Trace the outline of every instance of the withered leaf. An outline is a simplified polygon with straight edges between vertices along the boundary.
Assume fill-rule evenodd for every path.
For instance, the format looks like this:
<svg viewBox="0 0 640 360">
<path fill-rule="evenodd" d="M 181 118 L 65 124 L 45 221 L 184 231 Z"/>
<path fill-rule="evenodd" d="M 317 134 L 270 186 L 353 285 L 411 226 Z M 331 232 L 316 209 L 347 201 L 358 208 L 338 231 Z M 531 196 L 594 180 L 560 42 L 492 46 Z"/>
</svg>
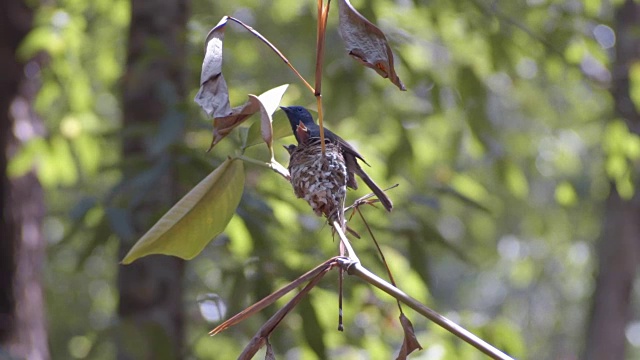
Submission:
<svg viewBox="0 0 640 360">
<path fill-rule="evenodd" d="M 399 353 L 397 360 L 405 360 L 409 354 L 416 350 L 423 350 L 417 339 L 411 322 L 402 312 L 399 317 L 404 333 L 404 340 Z"/>
<path fill-rule="evenodd" d="M 261 112 L 261 130 L 262 136 L 269 148 L 271 148 L 272 136 L 272 115 L 278 107 L 280 101 L 289 84 L 286 84 L 269 90 L 258 96 L 250 94 L 247 102 L 240 106 L 232 108 L 227 116 L 215 117 L 213 125 L 213 139 L 209 150 L 232 131 L 236 127 L 252 115 L 258 112 Z"/>
<path fill-rule="evenodd" d="M 232 111 L 229 101 L 229 97 L 227 85 L 222 73 L 222 59 L 224 32 L 228 17 L 224 16 L 216 26 L 210 30 L 205 41 L 205 54 L 201 71 L 200 88 L 194 100 L 210 116 L 215 118 L 229 116 Z"/>
<path fill-rule="evenodd" d="M 274 353 L 273 348 L 271 344 L 267 338 L 266 343 L 266 347 L 265 360 L 276 360 L 275 354 Z"/>
<path fill-rule="evenodd" d="M 213 139 L 208 151 L 216 145 L 220 140 L 228 135 L 231 131 L 245 120 L 260 110 L 260 106 L 259 101 L 255 95 L 249 95 L 248 101 L 242 105 L 232 108 L 229 115 L 220 117 L 215 117 L 213 123 Z"/>
<path fill-rule="evenodd" d="M 339 0 L 339 31 L 345 43 L 345 47 L 349 54 L 364 65 L 373 69 L 384 78 L 388 78 L 401 90 L 406 90 L 405 86 L 395 72 L 393 54 L 385 36 L 382 31 L 353 8 L 349 0 Z"/>
</svg>

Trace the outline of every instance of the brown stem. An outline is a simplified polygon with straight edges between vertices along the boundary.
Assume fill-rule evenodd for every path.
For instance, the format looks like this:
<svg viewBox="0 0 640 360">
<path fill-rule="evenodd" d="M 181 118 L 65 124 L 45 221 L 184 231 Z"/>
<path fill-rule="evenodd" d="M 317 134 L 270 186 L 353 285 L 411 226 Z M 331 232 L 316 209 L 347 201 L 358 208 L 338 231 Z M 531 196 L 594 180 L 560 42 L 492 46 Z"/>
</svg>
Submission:
<svg viewBox="0 0 640 360">
<path fill-rule="evenodd" d="M 262 35 L 250 26 L 235 18 L 229 16 L 228 19 L 233 21 L 237 23 L 242 26 L 250 32 L 257 37 L 277 54 L 298 77 L 305 85 L 311 92 L 315 94 L 315 90 L 302 76 L 293 66 L 287 58 L 270 42 Z"/>
<path fill-rule="evenodd" d="M 333 221 L 332 225 L 340 237 L 341 241 L 347 249 L 349 258 L 342 257 L 336 258 L 340 266 L 346 270 L 349 275 L 355 275 L 390 295 L 400 302 L 405 304 L 427 318 L 494 359 L 503 360 L 513 360 L 513 359 L 467 330 L 419 302 L 389 283 L 372 273 L 361 265 L 356 254 L 337 221 Z"/>
<path fill-rule="evenodd" d="M 297 279 L 271 294 L 227 320 L 209 332 L 209 335 L 215 335 L 236 324 L 242 321 L 257 312 L 272 304 L 277 300 L 299 286 L 306 281 L 308 281 L 324 271 L 326 271 L 334 266 L 336 259 L 335 257 L 324 262 L 315 268 L 306 273 Z"/>
<path fill-rule="evenodd" d="M 356 207 L 355 210 L 358 214 L 365 225 L 375 245 L 383 263 L 389 277 L 391 283 L 394 287 L 398 287 L 394 279 L 385 257 L 375 237 L 373 232 L 368 223 L 361 212 L 359 207 Z M 397 304 L 401 315 L 403 312 L 400 301 L 397 299 Z"/>
<path fill-rule="evenodd" d="M 354 261 L 359 262 L 359 260 L 348 239 L 344 233 L 341 226 L 338 222 L 338 221 L 333 220 L 332 225 L 336 232 L 339 236 L 341 241 L 341 244 L 346 248 L 348 256 L 348 258 Z"/>
<path fill-rule="evenodd" d="M 450 320 L 424 305 L 418 301 L 369 271 L 358 262 L 351 261 L 344 258 L 338 258 L 338 262 L 345 267 L 348 274 L 357 276 L 374 286 L 385 292 L 413 309 L 435 323 L 492 358 L 502 360 L 513 360 L 513 359 L 467 330 Z"/>
<path fill-rule="evenodd" d="M 322 96 L 319 94 L 317 94 L 316 97 L 318 112 L 318 121 L 320 130 L 321 146 L 322 154 L 324 157 L 325 151 L 325 140 L 324 142 L 325 137 L 324 134 L 323 117 Z"/>
<path fill-rule="evenodd" d="M 316 274 L 302 290 L 297 294 L 283 307 L 274 314 L 258 331 L 247 345 L 241 354 L 237 359 L 244 360 L 250 360 L 264 344 L 268 337 L 282 320 L 302 299 L 324 276 L 335 264 L 335 259 L 332 259 L 332 263 L 322 268 L 320 272 Z"/>
<path fill-rule="evenodd" d="M 315 79 L 315 89 L 314 94 L 316 98 L 318 111 L 318 119 L 320 130 L 321 146 L 323 156 L 325 153 L 324 133 L 323 120 L 323 112 L 321 92 L 322 77 L 323 61 L 325 41 L 326 27 L 331 0 L 328 0 L 326 6 L 323 4 L 323 0 L 318 0 L 317 5 L 318 14 L 317 33 L 316 56 Z"/>
</svg>

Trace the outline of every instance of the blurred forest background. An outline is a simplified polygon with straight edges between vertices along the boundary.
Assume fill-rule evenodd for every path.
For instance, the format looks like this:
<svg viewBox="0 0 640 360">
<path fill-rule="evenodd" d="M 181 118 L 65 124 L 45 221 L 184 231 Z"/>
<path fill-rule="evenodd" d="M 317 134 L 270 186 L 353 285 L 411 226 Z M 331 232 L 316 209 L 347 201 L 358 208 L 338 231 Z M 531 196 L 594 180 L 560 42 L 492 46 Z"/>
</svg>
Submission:
<svg viewBox="0 0 640 360">
<path fill-rule="evenodd" d="M 352 0 L 353 5 L 386 33 L 396 56 L 396 69 L 409 90 L 404 92 L 348 57 L 337 31 L 337 1 L 333 3 L 328 25 L 323 94 L 327 126 L 354 144 L 373 166 L 367 170 L 380 186 L 401 185 L 389 193 L 396 205 L 391 215 L 373 206 L 364 208 L 401 289 L 515 357 L 525 359 L 640 359 L 640 287 L 636 275 L 640 258 L 640 199 L 638 194 L 640 154 L 640 3 L 632 0 L 496 0 Z M 227 318 L 338 252 L 330 231 L 281 177 L 262 167 L 245 163 L 246 183 L 241 203 L 227 230 L 192 261 L 153 255 L 127 266 L 118 264 L 128 249 L 161 215 L 239 146 L 235 133 L 206 154 L 211 138 L 211 122 L 192 100 L 198 90 L 205 35 L 225 15 L 231 15 L 254 27 L 275 44 L 308 80 L 314 79 L 316 2 L 296 0 L 52 0 L 4 0 L 0 5 L 0 119 L 2 221 L 0 225 L 0 359 L 234 359 L 276 306 L 213 338 L 206 335 L 213 326 L 200 312 L 214 303 L 225 303 Z M 280 359 L 390 359 L 396 355 L 403 338 L 393 300 L 356 279 L 346 278 L 345 333 L 337 332 L 337 274 L 332 272 L 286 320 L 271 340 Z M 310 106 L 315 99 L 271 50 L 234 23 L 226 31 L 224 72 L 234 106 L 277 85 L 292 83 L 281 104 Z M 408 310 L 424 350 L 411 356 L 416 359 L 475 359 L 484 355 Z M 352 242 L 365 266 L 382 276 L 383 270 L 369 237 Z M 285 165 L 289 158 L 281 146 L 295 142 L 292 136 L 277 141 L 276 158 Z M 246 155 L 267 160 L 266 146 L 252 147 Z M 364 224 L 355 216 L 350 226 L 366 235 Z M 274 122 L 287 121 L 278 110 Z M 350 198 L 367 193 L 363 188 Z"/>
</svg>

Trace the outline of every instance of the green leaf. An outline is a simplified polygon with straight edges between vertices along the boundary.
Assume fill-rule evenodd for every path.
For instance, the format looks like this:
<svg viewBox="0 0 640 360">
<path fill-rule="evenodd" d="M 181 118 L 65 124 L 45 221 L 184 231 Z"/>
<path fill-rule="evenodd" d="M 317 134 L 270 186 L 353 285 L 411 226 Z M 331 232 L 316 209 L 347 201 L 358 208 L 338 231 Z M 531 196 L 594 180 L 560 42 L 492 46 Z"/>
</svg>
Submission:
<svg viewBox="0 0 640 360">
<path fill-rule="evenodd" d="M 280 121 L 277 129 L 274 125 L 272 117 L 289 85 L 290 84 L 285 84 L 266 91 L 257 97 L 250 95 L 257 99 L 260 105 L 261 119 L 260 123 L 254 123 L 249 129 L 244 146 L 245 148 L 259 143 L 264 141 L 270 149 L 273 140 L 286 135 L 291 135 L 290 127 L 288 121 L 284 122 Z"/>
<path fill-rule="evenodd" d="M 191 259 L 200 253 L 205 246 L 216 236 L 223 231 L 231 219 L 239 203 L 244 188 L 244 173 L 242 161 L 234 159 L 228 159 L 197 185 L 175 205 L 141 238 L 137 242 L 122 261 L 126 265 L 139 258 L 152 254 L 161 254 L 177 256 L 183 259 Z"/>
</svg>

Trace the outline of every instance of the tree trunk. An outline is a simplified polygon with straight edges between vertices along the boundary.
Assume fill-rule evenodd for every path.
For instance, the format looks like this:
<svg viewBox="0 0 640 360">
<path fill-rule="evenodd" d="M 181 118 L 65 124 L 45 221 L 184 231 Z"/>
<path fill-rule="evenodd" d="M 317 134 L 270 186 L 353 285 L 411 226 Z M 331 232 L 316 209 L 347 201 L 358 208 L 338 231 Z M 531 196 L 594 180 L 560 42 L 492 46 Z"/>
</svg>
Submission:
<svg viewBox="0 0 640 360">
<path fill-rule="evenodd" d="M 587 342 L 585 348 L 585 359 L 625 359 L 625 329 L 632 317 L 631 294 L 636 273 L 640 259 L 640 200 L 638 184 L 636 184 L 636 194 L 631 200 L 623 200 L 613 185 L 606 205 L 603 232 L 598 252 L 599 267 L 593 298 L 591 317 L 587 331 Z M 630 130 L 640 136 L 640 116 L 630 96 L 629 70 L 632 63 L 640 60 L 640 38 L 636 35 L 640 30 L 640 4 L 627 0 L 615 13 L 615 32 L 617 37 L 616 57 L 613 63 L 613 75 L 612 94 L 614 98 L 616 116 L 624 118 Z"/>
<path fill-rule="evenodd" d="M 33 134 L 21 133 L 14 137 L 14 124 L 19 123 L 19 128 L 42 129 L 42 124 L 32 110 L 31 105 L 36 93 L 38 84 L 36 79 L 27 79 L 24 75 L 24 65 L 16 57 L 16 50 L 32 26 L 32 10 L 20 0 L 6 0 L 0 3 L 0 68 L 2 72 L 0 79 L 0 282 L 0 358 L 10 357 L 39 360 L 49 358 L 44 310 L 41 272 L 45 255 L 45 242 L 42 232 L 42 222 L 44 214 L 44 201 L 41 187 L 33 171 L 21 177 L 9 179 L 7 172 L 8 159 L 26 139 Z"/>
<path fill-rule="evenodd" d="M 170 147 L 158 148 L 159 131 L 171 121 L 174 139 L 180 139 L 183 117 L 177 116 L 179 104 L 184 100 L 185 91 L 186 45 L 185 41 L 188 0 L 133 0 L 127 59 L 127 68 L 123 83 L 123 101 L 125 138 L 123 144 L 124 174 L 125 182 L 143 174 L 151 174 L 150 169 L 159 164 L 168 164 L 163 172 L 153 182 L 142 187 L 132 185 L 125 206 L 130 215 L 130 221 L 134 230 L 132 236 L 122 238 L 120 253 L 121 259 L 136 241 L 157 219 L 160 211 L 166 211 L 176 200 L 176 179 Z M 120 267 L 118 282 L 120 297 L 118 311 L 122 325 L 118 347 L 118 359 L 175 359 L 183 356 L 183 344 L 182 279 L 184 264 L 180 259 L 164 256 L 152 256 L 138 260 L 130 265 Z"/>
</svg>

